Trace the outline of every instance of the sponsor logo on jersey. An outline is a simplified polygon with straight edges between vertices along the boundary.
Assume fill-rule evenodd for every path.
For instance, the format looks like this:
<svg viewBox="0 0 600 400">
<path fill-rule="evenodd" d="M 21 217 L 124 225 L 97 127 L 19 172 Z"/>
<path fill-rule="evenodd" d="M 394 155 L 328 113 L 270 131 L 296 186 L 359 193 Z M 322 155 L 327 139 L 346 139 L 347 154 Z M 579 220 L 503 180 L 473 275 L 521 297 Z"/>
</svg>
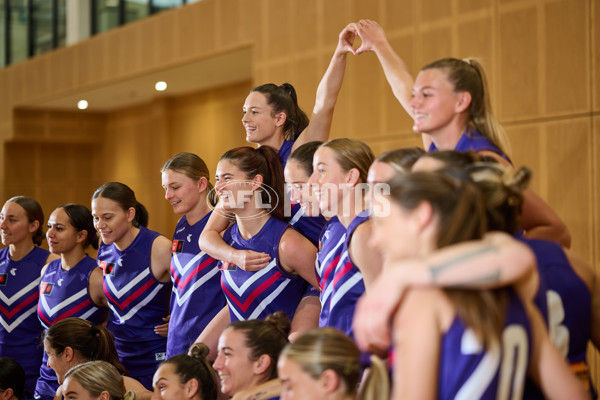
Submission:
<svg viewBox="0 0 600 400">
<path fill-rule="evenodd" d="M 166 352 L 157 352 L 159 353 L 155 353 L 155 361 L 162 361 L 166 360 Z"/>
<path fill-rule="evenodd" d="M 40 290 L 43 295 L 50 295 L 53 289 L 54 285 L 53 283 L 46 282 L 42 282 L 40 286 Z"/>
<path fill-rule="evenodd" d="M 191 240 L 192 234 L 188 234 L 187 237 L 188 244 L 189 243 L 191 243 Z"/>
<path fill-rule="evenodd" d="M 219 269 L 222 270 L 227 270 L 232 271 L 237 269 L 237 267 L 235 264 L 223 261 L 223 262 L 219 264 Z"/>
<path fill-rule="evenodd" d="M 6 286 L 7 282 L 7 273 L 4 273 L 0 274 L 0 286 Z"/>
<path fill-rule="evenodd" d="M 184 240 L 173 240 L 172 243 L 172 252 L 175 253 L 181 253 L 183 249 Z"/>
<path fill-rule="evenodd" d="M 10 270 L 10 274 L 13 276 L 17 276 L 16 275 L 17 268 L 13 268 Z"/>
<path fill-rule="evenodd" d="M 104 275 L 109 275 L 114 276 L 114 271 L 115 263 L 111 262 L 104 261 L 100 261 L 99 263 L 99 267 L 104 270 Z"/>
<path fill-rule="evenodd" d="M 60 278 L 57 283 L 60 288 L 62 285 L 62 283 L 64 279 L 62 278 Z"/>
</svg>

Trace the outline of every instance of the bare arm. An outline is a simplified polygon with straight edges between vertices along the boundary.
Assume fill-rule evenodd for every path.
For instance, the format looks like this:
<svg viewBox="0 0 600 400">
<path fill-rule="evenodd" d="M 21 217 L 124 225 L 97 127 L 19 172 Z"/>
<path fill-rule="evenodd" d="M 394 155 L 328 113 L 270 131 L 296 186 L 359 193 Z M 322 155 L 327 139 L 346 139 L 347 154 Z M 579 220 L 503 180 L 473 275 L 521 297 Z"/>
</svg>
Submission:
<svg viewBox="0 0 600 400">
<path fill-rule="evenodd" d="M 207 345 L 210 351 L 207 359 L 214 361 L 216 359 L 218 343 L 219 338 L 224 329 L 231 323 L 228 306 L 226 305 L 211 321 L 199 335 L 195 342 L 198 343 L 203 343 Z"/>
<path fill-rule="evenodd" d="M 152 245 L 151 256 L 151 269 L 154 276 L 157 280 L 164 283 L 171 281 L 170 269 L 171 255 L 172 255 L 171 248 L 171 241 L 163 236 L 158 236 L 154 241 Z"/>
<path fill-rule="evenodd" d="M 227 244 L 222 238 L 221 233 L 226 230 L 229 225 L 229 219 L 218 211 L 218 206 L 211 215 L 199 238 L 199 247 L 213 258 L 234 264 L 243 269 L 249 271 L 255 271 L 266 267 L 270 261 L 269 255 L 265 253 L 260 253 L 249 250 L 237 250 Z"/>
<path fill-rule="evenodd" d="M 270 380 L 243 390 L 235 394 L 232 398 L 232 400 L 266 400 L 277 397 L 281 394 L 282 389 L 282 385 L 279 379 L 275 378 L 275 379 Z"/>
<path fill-rule="evenodd" d="M 317 328 L 319 323 L 319 318 L 321 307 L 319 296 L 308 295 L 302 298 L 295 311 L 294 316 L 291 322 L 291 327 L 289 337 L 288 337 L 291 343 L 299 336 L 310 329 Z"/>
<path fill-rule="evenodd" d="M 298 274 L 314 287 L 319 287 L 314 268 L 317 250 L 311 242 L 298 232 L 293 229 L 287 229 L 282 236 L 278 249 L 281 266 L 288 272 Z"/>
<path fill-rule="evenodd" d="M 100 307 L 108 307 L 107 299 L 106 299 L 103 288 L 103 272 L 101 268 L 97 267 L 91 272 L 89 280 L 89 292 L 94 304 Z"/>
<path fill-rule="evenodd" d="M 389 321 L 402 300 L 405 289 L 410 286 L 462 287 L 467 288 L 489 288 L 505 286 L 521 279 L 535 270 L 535 256 L 527 246 L 504 233 L 494 232 L 486 235 L 483 240 L 460 243 L 440 249 L 423 258 L 396 261 L 387 259 L 383 270 L 369 290 L 358 302 L 354 318 L 354 333 L 358 344 L 363 350 L 385 351 L 390 345 Z"/>
<path fill-rule="evenodd" d="M 372 224 L 370 220 L 368 220 L 358 226 L 352 236 L 349 247 L 349 253 L 350 257 L 361 272 L 365 285 L 366 290 L 368 290 L 379 275 L 383 266 L 383 258 L 379 252 L 368 245 L 369 239 L 372 233 Z"/>
<path fill-rule="evenodd" d="M 339 41 L 329 65 L 317 89 L 315 103 L 309 124 L 295 142 L 292 148 L 292 152 L 298 147 L 303 144 L 312 141 L 327 141 L 329 137 L 335 105 L 343 82 L 346 66 L 346 59 L 348 52 L 353 52 L 352 46 L 355 36 L 354 24 L 350 24 L 343 29 L 339 36 Z"/>
<path fill-rule="evenodd" d="M 385 75 L 394 95 L 409 115 L 412 115 L 410 105 L 414 80 L 405 63 L 393 49 L 386 37 L 382 27 L 377 22 L 369 20 L 361 20 L 356 24 L 357 28 L 357 33 L 362 41 L 361 45 L 356 51 L 357 54 L 370 51 L 375 52 L 383 69 Z"/>
<path fill-rule="evenodd" d="M 437 395 L 437 376 L 439 368 L 440 346 L 442 333 L 438 319 L 438 314 L 435 295 L 431 296 L 431 291 L 412 290 L 407 293 L 406 299 L 394 318 L 393 325 L 394 358 L 395 362 L 394 368 L 392 400 L 409 399 L 435 399 Z"/>
</svg>

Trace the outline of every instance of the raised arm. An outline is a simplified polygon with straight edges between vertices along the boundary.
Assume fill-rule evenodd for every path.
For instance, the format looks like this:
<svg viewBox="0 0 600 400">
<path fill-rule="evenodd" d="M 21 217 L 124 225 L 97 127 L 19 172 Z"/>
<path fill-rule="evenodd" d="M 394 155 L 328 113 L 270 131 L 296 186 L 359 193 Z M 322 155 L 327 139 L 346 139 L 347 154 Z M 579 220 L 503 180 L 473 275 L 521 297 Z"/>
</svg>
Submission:
<svg viewBox="0 0 600 400">
<path fill-rule="evenodd" d="M 346 66 L 346 57 L 349 52 L 354 52 L 352 45 L 356 34 L 354 24 L 348 24 L 339 35 L 338 43 L 330 63 L 317 88 L 315 104 L 310 120 L 309 124 L 297 139 L 292 148 L 292 152 L 298 147 L 305 143 L 312 141 L 327 141 L 329 137 L 335 105 L 343 82 Z"/>
<path fill-rule="evenodd" d="M 394 95 L 409 115 L 411 115 L 410 104 L 414 80 L 405 63 L 393 49 L 387 39 L 382 27 L 377 22 L 370 20 L 360 20 L 356 25 L 357 33 L 362 42 L 361 46 L 356 50 L 356 54 L 372 51 L 376 54 L 382 67 L 387 80 L 392 90 Z"/>
<path fill-rule="evenodd" d="M 199 238 L 199 247 L 213 258 L 235 264 L 242 269 L 249 271 L 253 271 L 261 269 L 267 266 L 270 261 L 270 256 L 265 253 L 260 253 L 249 250 L 237 250 L 227 244 L 222 237 L 220 233 L 226 230 L 229 224 L 228 218 L 218 211 L 218 206 L 211 215 Z"/>
<path fill-rule="evenodd" d="M 527 246 L 504 233 L 495 232 L 486 234 L 483 240 L 466 242 L 445 247 L 423 258 L 396 261 L 388 259 L 380 275 L 362 298 L 358 302 L 354 318 L 354 332 L 358 345 L 364 350 L 382 351 L 387 349 L 390 344 L 389 322 L 402 299 L 405 289 L 410 286 L 431 287 L 493 288 L 509 285 L 535 272 L 535 256 Z"/>
</svg>

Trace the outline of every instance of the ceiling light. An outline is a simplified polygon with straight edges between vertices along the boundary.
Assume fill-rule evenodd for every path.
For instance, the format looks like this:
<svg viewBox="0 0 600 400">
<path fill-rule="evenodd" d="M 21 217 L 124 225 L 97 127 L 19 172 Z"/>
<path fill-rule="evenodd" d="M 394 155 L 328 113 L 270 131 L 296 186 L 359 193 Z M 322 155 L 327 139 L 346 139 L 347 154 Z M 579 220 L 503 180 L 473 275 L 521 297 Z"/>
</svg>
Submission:
<svg viewBox="0 0 600 400">
<path fill-rule="evenodd" d="M 162 91 L 166 90 L 167 86 L 167 83 L 163 81 L 159 81 L 155 83 L 155 89 L 158 91 Z"/>
<path fill-rule="evenodd" d="M 85 100 L 79 100 L 77 104 L 77 108 L 81 110 L 84 110 L 88 108 L 88 102 Z"/>
</svg>

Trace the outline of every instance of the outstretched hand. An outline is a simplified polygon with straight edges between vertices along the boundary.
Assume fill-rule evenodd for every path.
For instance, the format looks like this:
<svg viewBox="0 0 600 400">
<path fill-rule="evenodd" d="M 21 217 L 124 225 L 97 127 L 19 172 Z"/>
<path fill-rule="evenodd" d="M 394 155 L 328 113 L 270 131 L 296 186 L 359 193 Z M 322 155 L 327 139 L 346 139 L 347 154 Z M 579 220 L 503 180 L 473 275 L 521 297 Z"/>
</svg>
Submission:
<svg viewBox="0 0 600 400">
<path fill-rule="evenodd" d="M 361 41 L 361 45 L 355 50 L 354 54 L 358 55 L 365 52 L 374 51 L 382 44 L 388 42 L 383 28 L 376 22 L 371 20 L 364 19 L 355 24 L 355 32 Z"/>
</svg>

